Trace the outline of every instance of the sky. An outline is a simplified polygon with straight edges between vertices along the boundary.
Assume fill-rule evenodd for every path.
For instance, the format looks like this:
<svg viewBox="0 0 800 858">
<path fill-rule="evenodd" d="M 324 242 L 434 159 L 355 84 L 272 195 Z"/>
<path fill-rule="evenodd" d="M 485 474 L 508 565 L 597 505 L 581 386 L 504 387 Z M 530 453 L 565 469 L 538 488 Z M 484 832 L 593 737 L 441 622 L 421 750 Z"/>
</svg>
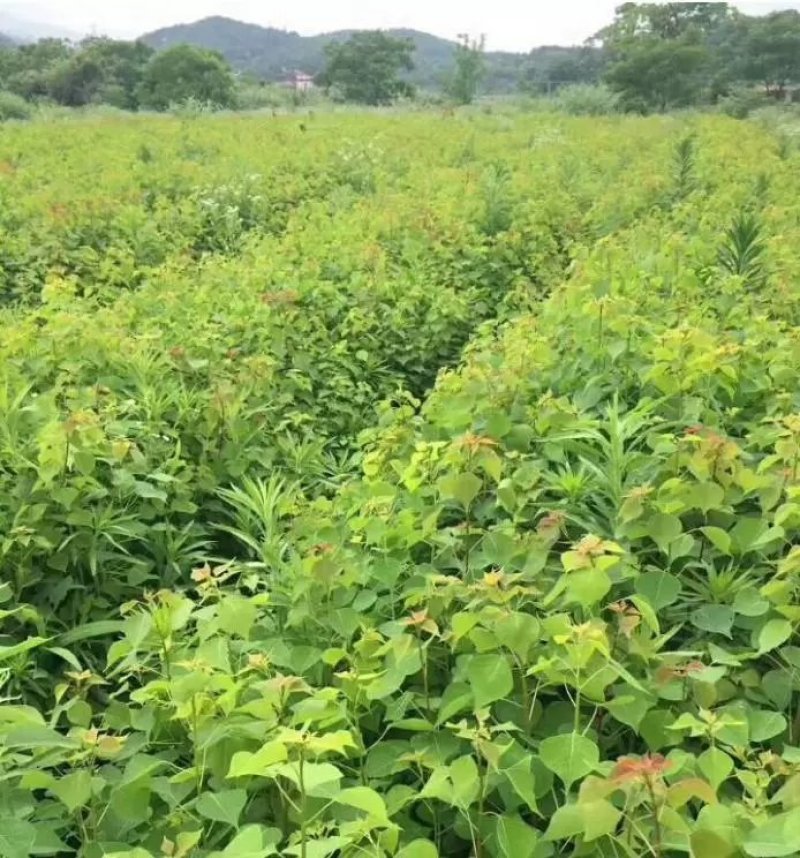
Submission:
<svg viewBox="0 0 800 858">
<path fill-rule="evenodd" d="M 0 0 L 0 21 L 6 15 L 25 20 L 56 25 L 79 34 L 92 33 L 128 38 L 171 24 L 189 22 L 211 15 L 222 15 L 253 23 L 298 31 L 305 35 L 345 28 L 376 28 L 409 27 L 452 39 L 462 32 L 486 35 L 488 49 L 525 51 L 542 44 L 579 44 L 611 20 L 615 6 L 623 0 L 460 0 L 285 0 L 101 0 Z M 800 0 L 733 3 L 747 14 L 757 14 L 781 8 L 800 8 Z"/>
</svg>

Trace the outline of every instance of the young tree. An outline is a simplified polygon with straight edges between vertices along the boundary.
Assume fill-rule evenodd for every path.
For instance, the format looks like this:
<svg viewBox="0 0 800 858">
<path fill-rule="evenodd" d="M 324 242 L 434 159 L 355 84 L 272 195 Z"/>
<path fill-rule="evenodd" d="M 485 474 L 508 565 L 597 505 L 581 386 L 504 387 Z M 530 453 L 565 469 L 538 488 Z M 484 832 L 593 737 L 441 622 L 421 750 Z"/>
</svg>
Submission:
<svg viewBox="0 0 800 858">
<path fill-rule="evenodd" d="M 221 54 L 182 43 L 155 55 L 146 67 L 138 93 L 141 106 L 157 110 L 167 109 L 171 104 L 193 99 L 223 107 L 233 106 L 235 102 L 235 81 L 230 67 Z"/>
<path fill-rule="evenodd" d="M 466 34 L 461 34 L 455 52 L 455 70 L 448 86 L 448 93 L 457 103 L 465 105 L 473 102 L 485 73 L 484 53 L 485 49 L 485 36 L 481 35 L 480 39 L 472 39 Z"/>
<path fill-rule="evenodd" d="M 347 42 L 330 44 L 326 48 L 327 66 L 319 78 L 319 83 L 329 89 L 334 88 L 339 89 L 346 100 L 372 105 L 389 104 L 398 97 L 413 94 L 412 86 L 401 77 L 402 72 L 413 70 L 412 55 L 415 49 L 412 40 L 393 38 L 380 31 L 356 32 Z"/>
</svg>

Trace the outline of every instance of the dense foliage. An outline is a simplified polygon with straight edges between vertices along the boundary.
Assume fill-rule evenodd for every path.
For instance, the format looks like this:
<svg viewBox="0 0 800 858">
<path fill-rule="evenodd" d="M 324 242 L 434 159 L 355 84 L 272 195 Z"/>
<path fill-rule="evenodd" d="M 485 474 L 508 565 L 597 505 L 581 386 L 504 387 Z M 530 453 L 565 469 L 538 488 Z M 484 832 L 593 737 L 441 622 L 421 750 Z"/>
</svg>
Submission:
<svg viewBox="0 0 800 858">
<path fill-rule="evenodd" d="M 414 44 L 410 39 L 397 39 L 381 31 L 365 31 L 353 34 L 349 39 L 341 43 L 335 42 L 326 46 L 327 65 L 318 78 L 318 82 L 330 91 L 338 92 L 342 99 L 374 106 L 390 104 L 399 97 L 413 95 L 413 89 L 403 75 L 413 69 Z"/>
<path fill-rule="evenodd" d="M 33 44 L 0 50 L 0 90 L 32 101 L 45 100 L 72 107 L 103 103 L 127 110 L 146 108 L 160 110 L 190 100 L 222 107 L 235 106 L 235 79 L 226 60 L 216 53 L 188 45 L 175 46 L 158 54 L 142 41 L 127 42 L 95 37 L 84 40 L 77 49 L 60 40 L 45 39 Z"/>
<path fill-rule="evenodd" d="M 618 7 L 614 22 L 597 34 L 609 63 L 604 75 L 607 82 L 617 90 L 627 108 L 644 112 L 713 102 L 739 84 L 763 87 L 767 95 L 784 99 L 791 87 L 800 84 L 800 10 L 787 10 L 756 17 L 745 16 L 725 2 L 676 2 L 672 3 L 626 3 Z"/>
<path fill-rule="evenodd" d="M 417 116 L 141 121 L 14 126 L 0 140 L 4 309 L 0 313 L 0 550 L 3 566 L 0 654 L 0 855 L 232 858 L 352 856 L 526 858 L 554 856 L 788 856 L 800 852 L 800 686 L 798 680 L 800 385 L 798 213 L 800 153 L 756 126 L 730 120 L 521 118 Z"/>
</svg>

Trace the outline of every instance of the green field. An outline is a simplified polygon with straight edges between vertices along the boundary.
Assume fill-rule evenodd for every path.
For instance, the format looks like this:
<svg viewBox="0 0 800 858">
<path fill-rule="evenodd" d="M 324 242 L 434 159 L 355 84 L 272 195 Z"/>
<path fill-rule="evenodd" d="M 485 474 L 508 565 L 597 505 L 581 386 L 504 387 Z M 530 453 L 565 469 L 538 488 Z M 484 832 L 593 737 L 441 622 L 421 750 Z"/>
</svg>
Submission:
<svg viewBox="0 0 800 858">
<path fill-rule="evenodd" d="M 328 858 L 546 858 L 550 856 L 791 856 L 800 848 L 800 147 L 754 123 L 711 117 L 577 119 L 476 111 L 88 120 L 3 126 L 0 154 L 0 858 L 59 855 L 132 858 Z"/>
</svg>

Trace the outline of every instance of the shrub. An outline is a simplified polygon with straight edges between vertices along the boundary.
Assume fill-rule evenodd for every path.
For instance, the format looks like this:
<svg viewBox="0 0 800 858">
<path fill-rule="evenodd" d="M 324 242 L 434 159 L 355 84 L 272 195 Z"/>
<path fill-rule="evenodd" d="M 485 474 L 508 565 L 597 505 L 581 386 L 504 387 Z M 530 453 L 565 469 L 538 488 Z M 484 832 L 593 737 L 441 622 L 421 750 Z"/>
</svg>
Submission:
<svg viewBox="0 0 800 858">
<path fill-rule="evenodd" d="M 13 120 L 22 120 L 29 119 L 34 111 L 31 104 L 21 97 L 13 93 L 6 91 L 0 91 L 0 121 Z"/>
<path fill-rule="evenodd" d="M 719 100 L 718 109 L 727 115 L 737 119 L 745 119 L 755 110 L 765 107 L 768 103 L 763 91 L 750 88 L 741 88 L 734 90 Z"/>
<path fill-rule="evenodd" d="M 597 116 L 618 113 L 620 109 L 619 97 L 605 85 L 574 84 L 560 89 L 554 99 L 556 106 L 565 113 L 578 116 Z"/>
</svg>

